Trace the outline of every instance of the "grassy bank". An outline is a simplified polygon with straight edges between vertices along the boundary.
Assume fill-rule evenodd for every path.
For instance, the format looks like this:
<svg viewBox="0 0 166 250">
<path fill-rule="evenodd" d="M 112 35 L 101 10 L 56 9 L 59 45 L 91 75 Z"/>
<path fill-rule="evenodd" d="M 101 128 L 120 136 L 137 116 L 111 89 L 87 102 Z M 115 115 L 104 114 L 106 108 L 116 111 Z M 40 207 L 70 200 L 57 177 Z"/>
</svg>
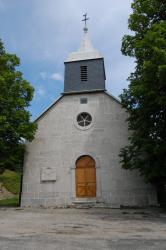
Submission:
<svg viewBox="0 0 166 250">
<path fill-rule="evenodd" d="M 14 207 L 19 205 L 19 196 L 18 195 L 14 197 L 1 200 L 0 201 L 0 206 Z"/>
<path fill-rule="evenodd" d="M 0 206 L 18 206 L 19 204 L 19 195 L 20 189 L 21 175 L 18 173 L 13 171 L 7 170 L 5 170 L 0 176 L 0 182 L 6 189 L 7 190 L 12 194 L 13 194 L 13 197 L 7 197 L 3 199 L 0 200 Z"/>
</svg>

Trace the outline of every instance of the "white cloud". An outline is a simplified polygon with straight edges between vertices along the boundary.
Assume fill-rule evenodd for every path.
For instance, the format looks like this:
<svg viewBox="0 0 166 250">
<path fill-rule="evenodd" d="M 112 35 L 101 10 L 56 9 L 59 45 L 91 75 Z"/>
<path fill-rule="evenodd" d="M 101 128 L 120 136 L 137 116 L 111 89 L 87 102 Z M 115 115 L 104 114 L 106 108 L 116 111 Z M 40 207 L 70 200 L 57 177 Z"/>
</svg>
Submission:
<svg viewBox="0 0 166 250">
<path fill-rule="evenodd" d="M 40 75 L 43 80 L 45 80 L 47 77 L 47 73 L 45 72 L 40 72 Z"/>
<path fill-rule="evenodd" d="M 61 74 L 57 73 L 53 73 L 50 77 L 50 79 L 58 81 L 63 81 L 63 78 Z"/>
<path fill-rule="evenodd" d="M 59 73 L 57 72 L 50 74 L 48 72 L 44 71 L 42 72 L 40 72 L 40 77 L 44 80 L 50 79 L 53 80 L 59 81 L 63 81 L 63 76 Z"/>
<path fill-rule="evenodd" d="M 37 90 L 36 91 L 36 96 L 39 97 L 45 97 L 46 93 L 45 89 L 41 86 L 38 86 Z"/>
</svg>

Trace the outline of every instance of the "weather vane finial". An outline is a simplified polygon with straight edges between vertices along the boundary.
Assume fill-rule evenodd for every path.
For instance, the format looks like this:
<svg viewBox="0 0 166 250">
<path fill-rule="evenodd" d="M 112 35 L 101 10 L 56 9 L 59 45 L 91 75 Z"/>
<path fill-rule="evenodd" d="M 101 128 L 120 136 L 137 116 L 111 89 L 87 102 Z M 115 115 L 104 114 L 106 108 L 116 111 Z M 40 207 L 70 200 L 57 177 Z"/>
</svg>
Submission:
<svg viewBox="0 0 166 250">
<path fill-rule="evenodd" d="M 87 33 L 88 29 L 86 25 L 87 20 L 89 20 L 89 18 L 87 18 L 87 14 L 86 12 L 83 16 L 85 17 L 83 18 L 85 19 L 81 20 L 85 22 L 84 32 Z"/>
</svg>

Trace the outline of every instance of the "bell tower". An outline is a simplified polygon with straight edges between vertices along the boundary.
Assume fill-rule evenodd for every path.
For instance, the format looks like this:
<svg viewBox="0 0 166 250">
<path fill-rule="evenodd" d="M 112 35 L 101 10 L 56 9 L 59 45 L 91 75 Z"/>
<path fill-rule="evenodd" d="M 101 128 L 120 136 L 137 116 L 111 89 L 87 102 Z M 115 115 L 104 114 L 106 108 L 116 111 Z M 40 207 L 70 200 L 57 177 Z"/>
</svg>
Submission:
<svg viewBox="0 0 166 250">
<path fill-rule="evenodd" d="M 84 31 L 80 46 L 80 48 L 75 52 L 70 53 L 66 61 L 64 62 L 65 66 L 64 89 L 64 94 L 84 92 L 105 91 L 105 79 L 106 81 L 105 73 L 104 60 L 100 53 L 96 50 L 92 46 L 88 31 L 88 29 L 86 25 L 86 22 L 89 18 L 86 17 L 87 13 L 84 16 L 85 25 L 83 31 Z"/>
</svg>

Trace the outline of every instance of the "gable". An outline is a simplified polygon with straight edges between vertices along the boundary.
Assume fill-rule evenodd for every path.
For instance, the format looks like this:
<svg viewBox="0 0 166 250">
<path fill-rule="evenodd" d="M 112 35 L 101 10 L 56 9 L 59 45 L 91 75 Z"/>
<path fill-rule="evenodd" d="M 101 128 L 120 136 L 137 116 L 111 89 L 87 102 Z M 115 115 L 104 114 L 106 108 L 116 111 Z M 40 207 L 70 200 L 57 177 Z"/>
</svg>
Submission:
<svg viewBox="0 0 166 250">
<path fill-rule="evenodd" d="M 63 97 L 71 95 L 70 96 L 82 95 L 91 94 L 97 93 L 95 94 L 99 93 L 97 91 L 95 92 L 88 92 L 82 93 L 80 92 L 76 93 L 64 94 L 59 97 L 47 108 L 33 121 L 36 122 L 37 122 L 42 118 L 47 115 L 47 113 L 59 103 L 63 98 Z M 104 92 L 99 92 L 104 94 L 106 95 L 110 98 L 111 98 L 112 101 L 115 102 L 121 106 L 121 103 L 119 99 L 115 97 L 107 91 L 102 91 Z"/>
<path fill-rule="evenodd" d="M 61 100 L 63 96 L 59 96 L 53 103 L 40 114 L 40 115 L 33 121 L 36 122 L 41 118 L 46 115 L 47 115 L 48 112 Z"/>
</svg>

